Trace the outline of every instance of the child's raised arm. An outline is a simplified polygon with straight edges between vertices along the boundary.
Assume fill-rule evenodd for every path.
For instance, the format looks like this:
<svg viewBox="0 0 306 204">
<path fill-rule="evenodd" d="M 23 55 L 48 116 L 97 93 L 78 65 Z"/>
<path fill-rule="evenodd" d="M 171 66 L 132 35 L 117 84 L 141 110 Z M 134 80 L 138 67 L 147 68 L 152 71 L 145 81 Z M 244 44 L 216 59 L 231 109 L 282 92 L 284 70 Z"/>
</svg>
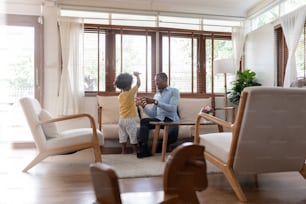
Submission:
<svg viewBox="0 0 306 204">
<path fill-rule="evenodd" d="M 139 88 L 141 84 L 141 83 L 139 75 L 141 74 L 138 72 L 133 72 L 134 75 L 137 79 L 136 84 Z"/>
</svg>

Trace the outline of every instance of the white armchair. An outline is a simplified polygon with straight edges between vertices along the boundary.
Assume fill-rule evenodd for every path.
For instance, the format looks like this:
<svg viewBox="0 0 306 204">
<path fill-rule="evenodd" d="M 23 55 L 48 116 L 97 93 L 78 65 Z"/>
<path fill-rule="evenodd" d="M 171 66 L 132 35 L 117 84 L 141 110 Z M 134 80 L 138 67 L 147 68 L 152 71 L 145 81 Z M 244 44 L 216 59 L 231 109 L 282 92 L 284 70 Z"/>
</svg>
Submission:
<svg viewBox="0 0 306 204">
<path fill-rule="evenodd" d="M 100 145 L 102 146 L 104 143 L 104 138 L 102 133 L 98 130 L 96 128 L 95 120 L 91 115 L 87 114 L 78 114 L 62 116 L 62 117 L 53 118 L 49 112 L 42 108 L 39 102 L 35 99 L 28 97 L 20 98 L 20 102 L 29 126 L 31 130 L 38 153 L 38 155 L 22 170 L 26 172 L 41 161 L 49 156 L 68 153 L 89 148 L 93 148 L 94 152 L 95 162 L 102 162 L 101 156 Z M 79 118 L 88 118 L 91 128 L 78 128 L 61 131 L 59 131 L 57 127 L 56 122 L 76 119 Z"/>
<path fill-rule="evenodd" d="M 239 183 L 237 176 L 239 174 L 246 174 L 257 175 L 263 173 L 292 172 L 300 172 L 302 176 L 306 179 L 306 166 L 305 162 L 306 156 L 306 111 L 305 107 L 306 101 L 306 89 L 271 87 L 248 87 L 244 89 L 241 97 L 236 118 L 234 123 L 225 121 L 208 114 L 202 113 L 198 115 L 196 122 L 195 139 L 195 143 L 205 146 L 204 154 L 206 159 L 217 167 L 221 169 L 229 182 L 240 201 L 246 202 L 247 199 Z M 224 127 L 231 129 L 231 132 L 227 132 L 204 134 L 200 134 L 199 130 L 201 118 L 204 118 Z"/>
</svg>

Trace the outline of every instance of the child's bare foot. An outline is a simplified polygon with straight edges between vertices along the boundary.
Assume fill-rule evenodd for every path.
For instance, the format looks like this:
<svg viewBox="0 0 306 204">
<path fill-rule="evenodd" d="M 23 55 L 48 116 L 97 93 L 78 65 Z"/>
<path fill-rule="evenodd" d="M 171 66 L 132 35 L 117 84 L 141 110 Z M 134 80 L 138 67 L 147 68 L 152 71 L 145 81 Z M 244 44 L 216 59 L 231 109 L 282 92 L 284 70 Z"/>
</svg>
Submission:
<svg viewBox="0 0 306 204">
<path fill-rule="evenodd" d="M 137 147 L 138 146 L 134 145 L 132 147 L 132 154 L 135 154 L 136 156 L 137 152 Z"/>
</svg>

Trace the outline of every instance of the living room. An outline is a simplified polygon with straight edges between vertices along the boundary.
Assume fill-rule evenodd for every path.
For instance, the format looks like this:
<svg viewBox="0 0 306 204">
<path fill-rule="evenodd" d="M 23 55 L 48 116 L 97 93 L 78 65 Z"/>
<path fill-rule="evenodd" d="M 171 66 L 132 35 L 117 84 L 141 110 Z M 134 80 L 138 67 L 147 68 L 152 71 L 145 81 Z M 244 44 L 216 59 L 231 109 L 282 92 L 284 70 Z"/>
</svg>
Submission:
<svg viewBox="0 0 306 204">
<path fill-rule="evenodd" d="M 279 64 L 279 54 L 276 49 L 278 44 L 275 35 L 280 25 L 280 18 L 291 12 L 301 9 L 305 3 L 293 1 L 258 1 L 253 5 L 248 5 L 244 2 L 240 1 L 225 5 L 225 0 L 216 5 L 204 1 L 204 7 L 198 1 L 177 3 L 161 1 L 132 1 L 128 3 L 121 1 L 76 1 L 33 0 L 29 2 L 6 0 L 0 7 L 3 14 L 8 14 L 6 22 L 11 25 L 22 25 L 22 23 L 34 25 L 33 18 L 35 22 L 35 35 L 39 37 L 40 44 L 35 45 L 35 63 L 32 68 L 34 70 L 32 87 L 35 91 L 30 93 L 42 103 L 44 108 L 56 115 L 84 112 L 91 114 L 98 123 L 97 101 L 96 96 L 99 91 L 103 95 L 120 93 L 112 87 L 112 81 L 117 73 L 123 70 L 128 71 L 136 66 L 142 73 L 142 89 L 140 94 L 151 95 L 155 89 L 152 83 L 153 73 L 163 70 L 171 74 L 170 84 L 178 86 L 183 92 L 182 97 L 208 97 L 215 93 L 218 97 L 224 97 L 224 78 L 213 74 L 213 63 L 214 59 L 230 57 L 236 59 L 242 59 L 240 68 L 254 71 L 259 82 L 264 86 L 288 86 L 293 78 L 285 79 L 285 63 Z M 82 18 L 88 31 L 96 28 L 100 23 L 104 25 L 100 35 L 107 32 L 114 32 L 113 40 L 119 36 L 118 41 L 121 37 L 121 58 L 113 58 L 104 51 L 106 58 L 98 57 L 94 60 L 101 60 L 101 64 L 114 63 L 108 67 L 97 68 L 93 75 L 80 82 L 84 85 L 82 96 L 76 100 L 80 102 L 75 106 L 71 103 L 64 100 L 67 78 L 63 78 L 63 70 L 65 66 L 65 60 L 61 57 L 61 39 L 58 28 L 60 20 L 76 17 Z M 125 62 L 126 57 L 132 59 L 131 54 L 124 58 L 126 53 L 124 49 L 125 37 L 131 34 L 131 30 L 143 38 L 137 38 L 146 48 L 139 48 L 140 52 L 133 51 L 134 53 L 147 54 L 135 59 L 144 62 L 130 65 Z M 13 116 L 7 117 L 6 112 L 1 127 L 1 141 L 8 142 L 13 142 L 15 146 L 22 144 L 31 146 L 31 135 L 26 125 L 19 131 L 13 131 L 15 138 L 8 138 L 3 126 L 8 123 L 7 119 L 16 121 Z M 188 41 L 177 45 L 188 46 L 190 52 L 175 53 L 174 41 L 182 37 L 181 32 L 187 37 Z M 203 45 L 206 43 L 218 50 L 211 48 L 200 61 L 195 48 L 197 43 Z M 180 70 L 175 64 L 176 58 L 171 58 L 173 54 L 181 56 L 183 60 L 188 54 L 192 56 L 189 61 L 178 61 L 187 65 Z M 294 78 L 304 77 L 304 62 L 300 61 L 302 55 L 298 55 L 296 61 L 298 73 Z M 238 32 L 243 37 L 235 36 L 235 49 L 232 43 L 234 39 L 232 32 L 234 27 L 242 27 L 246 30 Z M 17 103 L 16 97 L 10 101 L 5 101 L 4 109 L 13 107 L 6 104 Z M 114 46 L 109 38 L 103 50 L 108 50 Z M 1 80 L 1 92 L 6 93 L 7 85 Z M 228 91 L 232 85 L 233 76 L 228 76 Z M 195 67 L 209 74 L 203 75 L 197 75 Z M 274 14 L 274 18 L 260 16 L 267 13 Z M 161 40 L 164 44 L 165 49 L 161 54 Z M 200 35 L 207 37 L 202 41 L 198 40 Z M 145 19 L 137 20 L 133 19 L 138 16 Z M 91 70 L 87 67 L 86 77 Z M 103 75 L 97 77 L 100 69 Z M 138 29 L 143 26 L 148 31 Z M 298 46 L 298 51 L 303 50 L 303 47 Z M 92 80 L 96 81 L 94 85 L 90 86 Z M 96 55 L 97 51 L 87 55 Z M 174 75 L 179 70 L 180 75 Z M 306 198 L 300 198 L 302 203 Z M 78 125 L 83 126 L 81 120 Z M 261 23 L 253 24 L 261 20 Z M 192 77 L 196 80 L 192 83 Z M 7 98 L 11 100 L 9 93 Z M 89 43 L 84 45 L 90 47 Z M 243 6 L 248 10 L 243 10 Z M 118 51 L 113 49 L 113 53 Z M 213 198 L 209 198 L 212 203 Z"/>
</svg>

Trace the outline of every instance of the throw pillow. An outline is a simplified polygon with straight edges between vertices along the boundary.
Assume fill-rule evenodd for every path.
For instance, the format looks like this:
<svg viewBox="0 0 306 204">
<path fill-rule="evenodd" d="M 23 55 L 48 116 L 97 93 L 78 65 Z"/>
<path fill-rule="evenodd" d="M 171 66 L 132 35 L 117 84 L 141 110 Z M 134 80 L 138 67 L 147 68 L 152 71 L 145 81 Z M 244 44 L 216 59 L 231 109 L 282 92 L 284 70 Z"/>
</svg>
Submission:
<svg viewBox="0 0 306 204">
<path fill-rule="evenodd" d="M 59 133 L 57 127 L 55 123 L 46 123 L 48 124 L 43 124 L 42 127 L 45 134 L 48 138 L 50 138 L 58 136 Z M 39 119 L 42 121 L 52 119 L 52 115 L 47 111 L 43 109 L 42 109 L 39 115 Z"/>
</svg>

